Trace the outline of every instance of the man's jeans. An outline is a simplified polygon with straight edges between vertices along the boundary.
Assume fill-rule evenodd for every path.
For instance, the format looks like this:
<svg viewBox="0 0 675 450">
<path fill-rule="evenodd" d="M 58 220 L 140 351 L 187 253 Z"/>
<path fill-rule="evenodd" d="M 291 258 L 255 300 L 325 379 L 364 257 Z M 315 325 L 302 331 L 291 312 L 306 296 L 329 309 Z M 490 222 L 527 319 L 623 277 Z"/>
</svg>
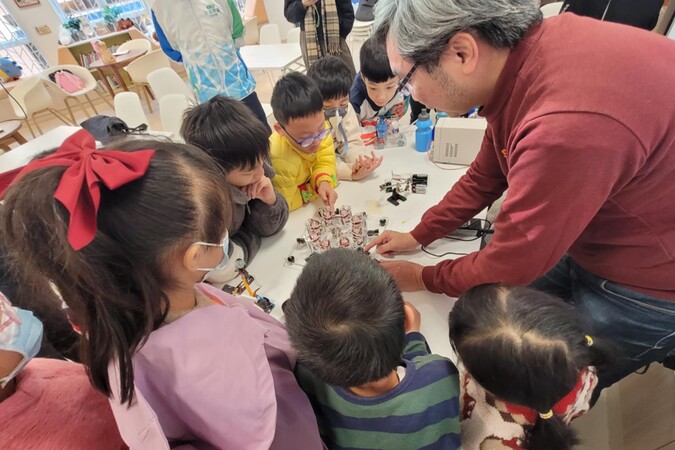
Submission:
<svg viewBox="0 0 675 450">
<path fill-rule="evenodd" d="M 531 284 L 531 286 L 558 296 L 574 306 L 586 322 L 593 336 L 605 339 L 616 347 L 618 354 L 614 356 L 613 362 L 608 369 L 600 373 L 597 393 L 635 371 L 653 362 L 665 359 L 667 355 L 675 350 L 675 302 L 659 299 L 627 289 L 609 281 L 596 276 L 582 268 L 566 255 L 551 271 Z"/>
</svg>

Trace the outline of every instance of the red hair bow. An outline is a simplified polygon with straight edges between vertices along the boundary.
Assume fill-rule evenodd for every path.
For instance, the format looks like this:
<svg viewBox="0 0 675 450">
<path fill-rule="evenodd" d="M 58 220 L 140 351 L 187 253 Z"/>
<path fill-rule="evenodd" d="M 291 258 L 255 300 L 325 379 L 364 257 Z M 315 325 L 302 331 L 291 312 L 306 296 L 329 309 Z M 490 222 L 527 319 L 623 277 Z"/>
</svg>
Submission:
<svg viewBox="0 0 675 450">
<path fill-rule="evenodd" d="M 97 228 L 97 217 L 100 201 L 100 183 L 113 190 L 140 178 L 146 173 L 155 150 L 142 150 L 131 152 L 109 150 L 97 151 L 93 136 L 85 130 L 81 130 L 71 136 L 51 155 L 32 161 L 24 167 L 0 174 L 0 198 L 2 198 L 7 188 L 27 173 L 40 168 L 55 166 L 63 166 L 68 167 L 63 174 L 55 192 L 54 196 L 70 213 L 68 240 L 74 250 L 79 250 L 89 244 L 94 238 Z"/>
</svg>

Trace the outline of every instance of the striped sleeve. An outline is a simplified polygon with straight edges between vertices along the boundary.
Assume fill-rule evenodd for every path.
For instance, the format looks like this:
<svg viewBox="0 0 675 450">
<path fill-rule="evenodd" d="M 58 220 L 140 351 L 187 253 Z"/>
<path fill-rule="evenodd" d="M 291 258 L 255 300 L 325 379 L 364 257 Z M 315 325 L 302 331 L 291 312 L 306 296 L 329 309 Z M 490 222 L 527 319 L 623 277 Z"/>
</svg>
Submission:
<svg viewBox="0 0 675 450">
<path fill-rule="evenodd" d="M 459 378 L 456 367 L 448 360 L 439 356 L 427 355 L 417 357 L 412 361 L 406 361 L 406 375 L 398 386 L 388 393 L 372 398 L 358 397 L 347 390 L 325 384 L 304 368 L 298 367 L 300 385 L 307 393 L 316 412 L 322 436 L 330 449 L 350 449 L 408 448 L 413 449 L 458 449 L 460 444 L 459 409 Z"/>
</svg>

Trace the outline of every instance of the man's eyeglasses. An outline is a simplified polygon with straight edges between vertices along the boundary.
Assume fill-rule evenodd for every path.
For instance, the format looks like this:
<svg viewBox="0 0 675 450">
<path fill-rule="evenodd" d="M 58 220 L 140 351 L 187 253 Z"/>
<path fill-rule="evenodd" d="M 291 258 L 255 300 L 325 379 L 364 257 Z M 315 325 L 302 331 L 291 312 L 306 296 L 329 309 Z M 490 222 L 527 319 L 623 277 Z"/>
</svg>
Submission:
<svg viewBox="0 0 675 450">
<path fill-rule="evenodd" d="M 314 136 L 307 137 L 299 141 L 297 140 L 286 130 L 284 126 L 280 124 L 282 128 L 286 133 L 295 143 L 304 148 L 310 147 L 316 140 L 323 140 L 332 132 L 333 128 L 329 122 L 328 128 L 326 128 L 318 134 Z"/>
<path fill-rule="evenodd" d="M 410 96 L 412 93 L 412 87 L 410 81 L 417 68 L 416 64 L 411 67 L 411 68 L 404 78 L 401 81 L 398 86 L 397 91 L 406 96 Z"/>
</svg>

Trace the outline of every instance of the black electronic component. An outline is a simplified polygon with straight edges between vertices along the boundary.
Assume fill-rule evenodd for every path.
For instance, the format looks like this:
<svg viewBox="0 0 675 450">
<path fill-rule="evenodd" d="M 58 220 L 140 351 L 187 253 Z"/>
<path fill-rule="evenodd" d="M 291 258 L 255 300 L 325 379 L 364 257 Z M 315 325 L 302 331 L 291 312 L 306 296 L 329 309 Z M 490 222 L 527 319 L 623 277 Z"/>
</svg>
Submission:
<svg viewBox="0 0 675 450">
<path fill-rule="evenodd" d="M 300 237 L 296 239 L 296 242 L 299 244 L 305 244 L 306 242 L 306 240 L 304 238 Z"/>
<path fill-rule="evenodd" d="M 287 261 L 290 263 L 294 263 L 295 261 L 295 257 L 292 255 L 291 255 L 287 257 Z"/>
<path fill-rule="evenodd" d="M 387 219 L 385 218 L 381 218 L 379 221 L 379 225 L 382 226 L 386 226 L 387 222 Z"/>
<path fill-rule="evenodd" d="M 255 304 L 262 309 L 265 313 L 269 313 L 274 309 L 275 305 L 269 298 L 259 295 L 257 295 Z"/>
</svg>

